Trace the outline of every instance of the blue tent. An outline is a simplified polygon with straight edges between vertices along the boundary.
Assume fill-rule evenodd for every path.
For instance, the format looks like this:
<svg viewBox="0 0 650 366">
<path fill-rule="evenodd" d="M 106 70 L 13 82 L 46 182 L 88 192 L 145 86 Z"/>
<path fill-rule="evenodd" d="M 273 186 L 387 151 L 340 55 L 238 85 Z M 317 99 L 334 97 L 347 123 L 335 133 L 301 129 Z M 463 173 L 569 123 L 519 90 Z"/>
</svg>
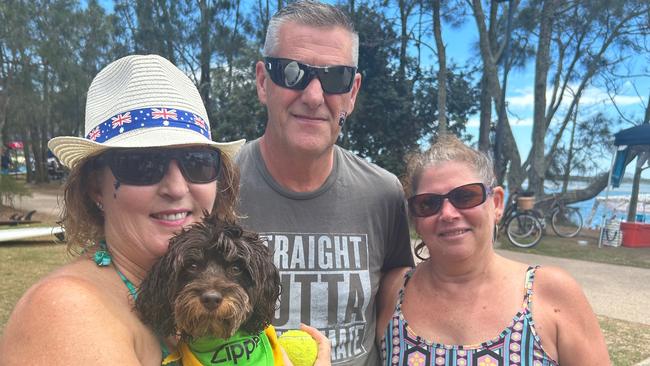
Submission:
<svg viewBox="0 0 650 366">
<path fill-rule="evenodd" d="M 610 184 L 614 187 L 619 187 L 624 175 L 625 169 L 625 163 L 630 152 L 634 150 L 638 152 L 646 152 L 650 150 L 650 124 L 643 124 L 622 130 L 615 134 L 614 145 L 618 146 L 611 171 Z M 644 159 L 642 159 L 640 163 L 642 164 Z"/>
</svg>

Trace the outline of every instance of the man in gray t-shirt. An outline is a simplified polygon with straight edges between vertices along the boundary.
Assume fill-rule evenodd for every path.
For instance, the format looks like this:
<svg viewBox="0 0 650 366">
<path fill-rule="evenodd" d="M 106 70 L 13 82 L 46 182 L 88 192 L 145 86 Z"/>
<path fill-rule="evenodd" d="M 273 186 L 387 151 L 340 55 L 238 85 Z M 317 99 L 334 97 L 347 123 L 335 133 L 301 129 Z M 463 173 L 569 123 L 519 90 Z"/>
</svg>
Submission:
<svg viewBox="0 0 650 366">
<path fill-rule="evenodd" d="M 382 275 L 413 265 L 403 191 L 395 176 L 339 147 L 334 145 L 346 116 L 352 112 L 362 79 L 355 69 L 358 62 L 358 37 L 348 17 L 334 6 L 312 2 L 296 2 L 285 7 L 272 18 L 268 27 L 264 49 L 264 60 L 256 64 L 256 82 L 259 99 L 267 107 L 268 119 L 264 136 L 243 147 L 236 159 L 241 171 L 240 210 L 245 228 L 260 232 L 272 250 L 281 275 L 282 289 L 279 308 L 273 323 L 278 331 L 298 328 L 301 322 L 316 327 L 332 341 L 332 363 L 336 365 L 376 365 L 379 361 L 375 340 L 376 295 Z"/>
</svg>

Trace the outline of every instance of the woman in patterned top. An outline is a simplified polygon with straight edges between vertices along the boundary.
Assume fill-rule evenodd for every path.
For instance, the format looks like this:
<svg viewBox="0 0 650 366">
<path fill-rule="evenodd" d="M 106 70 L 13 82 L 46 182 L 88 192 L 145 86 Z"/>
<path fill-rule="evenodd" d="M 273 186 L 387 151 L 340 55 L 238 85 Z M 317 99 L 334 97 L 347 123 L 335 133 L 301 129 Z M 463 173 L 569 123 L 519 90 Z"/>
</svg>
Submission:
<svg viewBox="0 0 650 366">
<path fill-rule="evenodd" d="M 503 213 L 504 190 L 496 185 L 491 159 L 484 154 L 468 147 L 455 137 L 443 137 L 426 152 L 415 156 L 409 161 L 409 209 L 416 231 L 423 240 L 415 249 L 419 258 L 425 248 L 430 255 L 413 270 L 385 279 L 382 285 L 378 312 L 377 337 L 384 365 L 565 365 L 610 365 L 606 346 L 596 318 L 578 283 L 567 273 L 559 268 L 547 267 L 538 268 L 504 258 L 493 250 L 498 221 Z"/>
</svg>

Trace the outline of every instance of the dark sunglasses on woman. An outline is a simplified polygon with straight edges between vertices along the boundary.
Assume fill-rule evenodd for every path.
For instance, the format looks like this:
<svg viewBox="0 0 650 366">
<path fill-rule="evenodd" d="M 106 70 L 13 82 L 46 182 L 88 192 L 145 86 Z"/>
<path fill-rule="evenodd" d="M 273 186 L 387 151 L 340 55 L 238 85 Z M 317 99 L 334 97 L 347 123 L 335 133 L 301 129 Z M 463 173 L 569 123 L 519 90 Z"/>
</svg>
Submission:
<svg viewBox="0 0 650 366">
<path fill-rule="evenodd" d="M 217 180 L 219 174 L 221 162 L 220 152 L 214 149 L 199 147 L 152 149 L 148 148 L 130 149 L 116 149 L 105 152 L 96 160 L 96 164 L 107 165 L 111 170 L 116 179 L 123 184 L 141 186 L 153 185 L 159 183 L 165 175 L 172 160 L 176 161 L 183 176 L 188 182 L 198 184 L 209 183 Z"/>
<path fill-rule="evenodd" d="M 482 183 L 472 183 L 457 187 L 445 194 L 424 193 L 412 196 L 408 200 L 408 205 L 411 215 L 417 217 L 427 217 L 439 213 L 443 205 L 444 199 L 448 199 L 453 206 L 458 209 L 469 209 L 480 205 L 486 201 L 487 195 L 492 193 L 492 188 L 486 186 Z"/>
<path fill-rule="evenodd" d="M 349 92 L 352 87 L 357 68 L 356 67 L 340 65 L 326 66 L 312 66 L 290 59 L 269 57 L 265 57 L 265 67 L 270 76 L 271 80 L 276 84 L 282 87 L 294 90 L 304 90 L 309 84 L 314 77 L 318 78 L 321 84 L 323 91 L 328 94 L 341 94 Z"/>
</svg>

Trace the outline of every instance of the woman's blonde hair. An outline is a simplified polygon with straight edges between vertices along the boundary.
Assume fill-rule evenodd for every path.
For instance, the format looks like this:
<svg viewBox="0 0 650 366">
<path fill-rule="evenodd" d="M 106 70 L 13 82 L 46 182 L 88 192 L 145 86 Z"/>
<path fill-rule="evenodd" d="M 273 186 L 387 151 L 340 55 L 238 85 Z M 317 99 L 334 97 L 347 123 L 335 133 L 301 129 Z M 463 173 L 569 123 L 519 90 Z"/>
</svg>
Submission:
<svg viewBox="0 0 650 366">
<path fill-rule="evenodd" d="M 486 186 L 493 187 L 496 185 L 496 177 L 494 171 L 493 162 L 490 156 L 485 153 L 468 146 L 454 135 L 444 135 L 439 137 L 428 150 L 412 154 L 407 157 L 407 165 L 406 180 L 404 183 L 409 198 L 417 192 L 424 169 L 429 166 L 451 161 L 465 163 L 474 171 Z"/>
<path fill-rule="evenodd" d="M 104 238 L 104 217 L 102 212 L 97 206 L 90 194 L 98 183 L 98 174 L 100 167 L 105 166 L 96 164 L 97 156 L 90 156 L 79 163 L 72 169 L 64 186 L 64 205 L 59 223 L 65 230 L 65 236 L 68 252 L 74 255 L 82 253 L 85 249 L 93 246 Z M 235 223 L 238 219 L 236 208 L 239 194 L 239 171 L 227 154 L 221 153 L 221 163 L 219 177 L 217 183 L 217 194 L 212 210 L 212 214 L 216 214 L 219 219 L 229 223 Z"/>
</svg>

